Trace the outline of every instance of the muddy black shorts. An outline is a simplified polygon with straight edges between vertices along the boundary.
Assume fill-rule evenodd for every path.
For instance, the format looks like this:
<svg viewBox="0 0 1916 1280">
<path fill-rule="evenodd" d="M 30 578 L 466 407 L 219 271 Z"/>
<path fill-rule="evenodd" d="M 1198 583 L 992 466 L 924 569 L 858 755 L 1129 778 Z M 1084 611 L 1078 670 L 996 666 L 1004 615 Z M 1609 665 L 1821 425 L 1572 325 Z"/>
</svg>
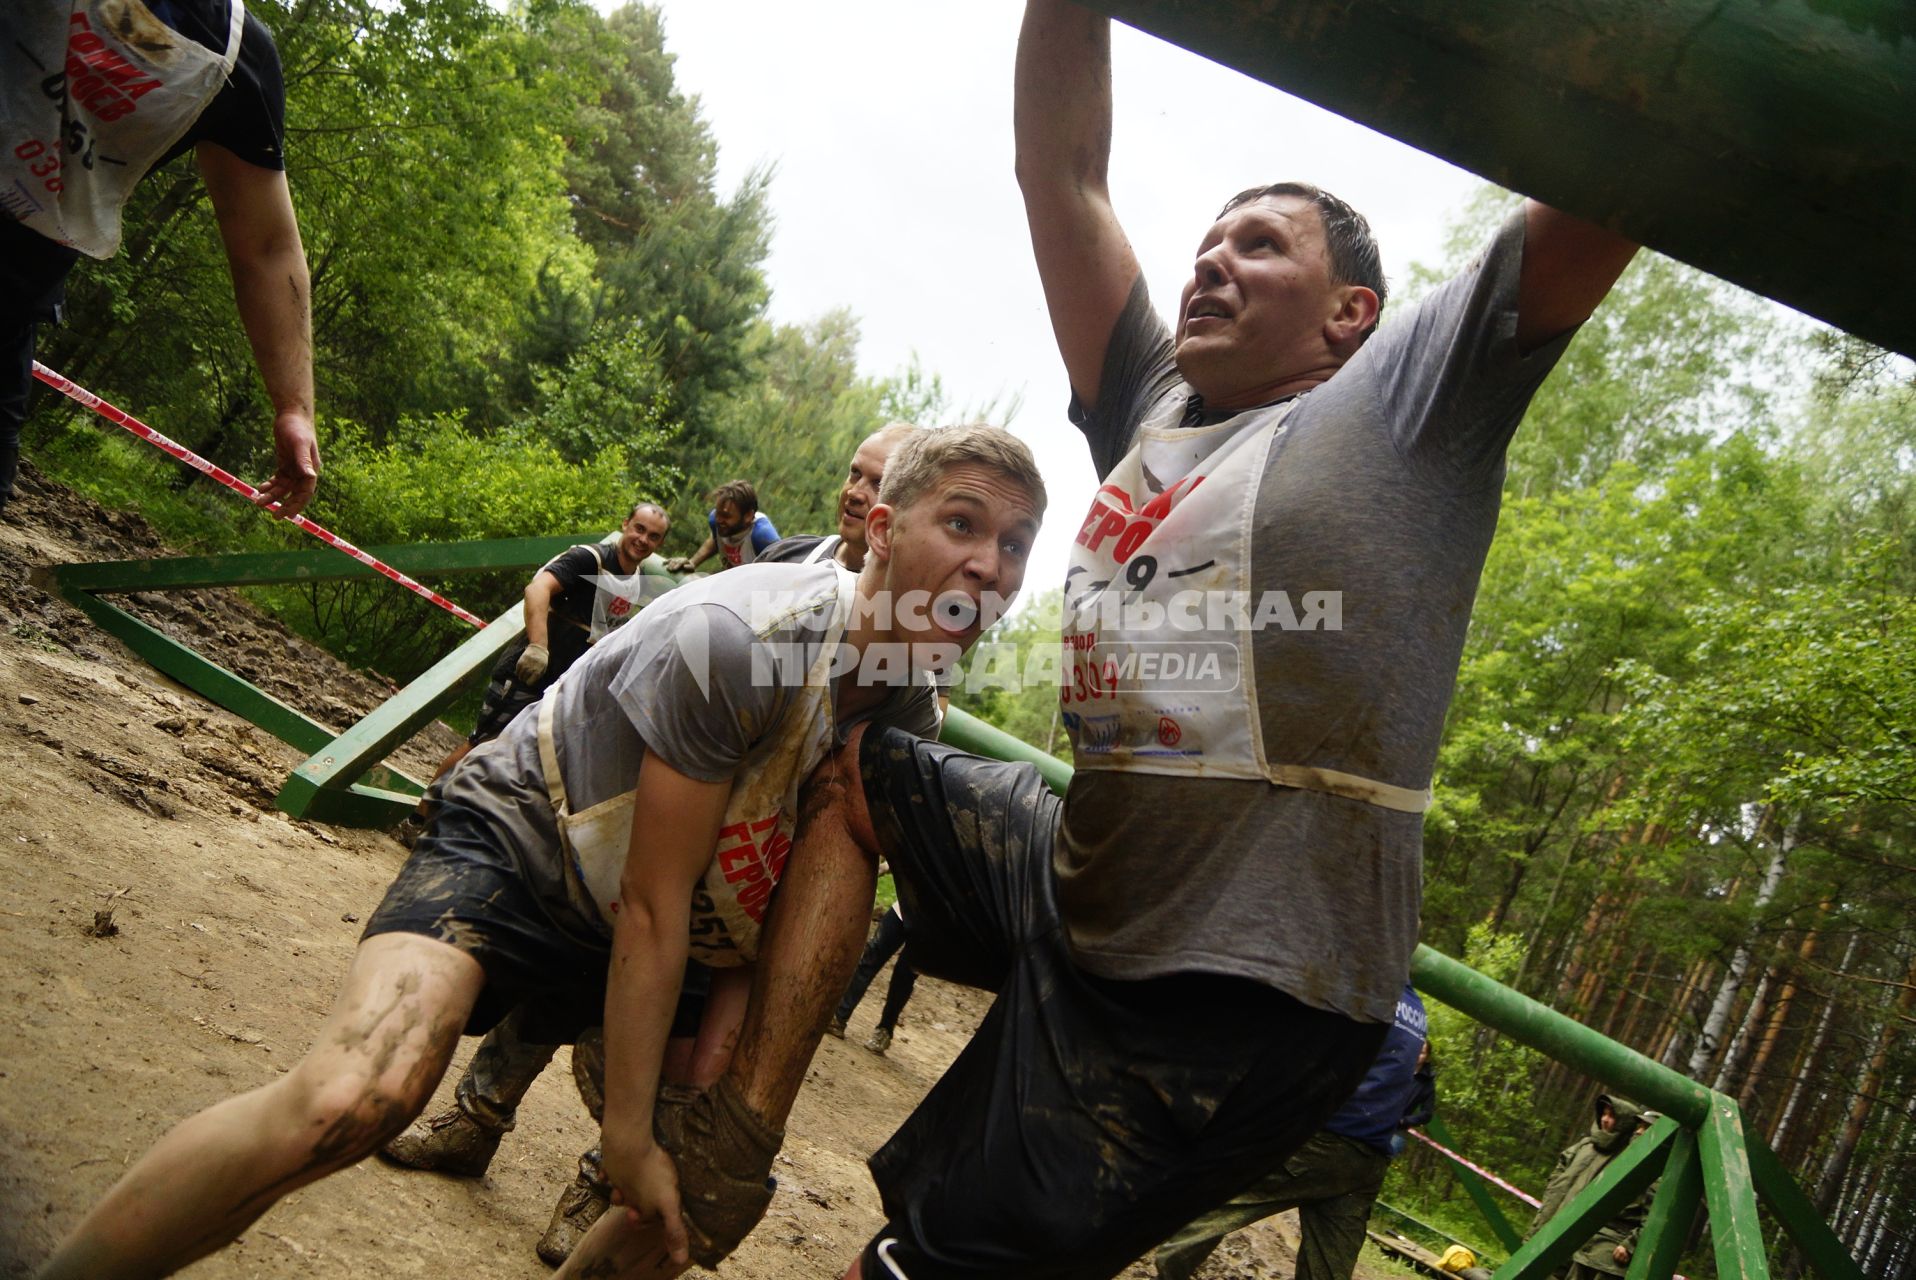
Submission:
<svg viewBox="0 0 1916 1280">
<path fill-rule="evenodd" d="M 1306 1006 L 1272 988 L 1237 976 L 1191 973 L 1139 981 L 1101 979 L 1074 966 L 1057 908 L 1051 857 L 1063 809 L 1034 768 L 977 758 L 893 730 L 873 731 L 864 737 L 860 764 L 873 825 L 894 872 L 915 965 L 923 972 L 999 993 L 978 1032 L 901 1128 L 869 1161 L 888 1221 L 862 1257 L 866 1278 L 1110 1277 L 1192 1219 L 1272 1170 L 1325 1122 L 1362 1079 L 1387 1030 Z"/>
<path fill-rule="evenodd" d="M 525 1025 L 524 1038 L 537 1043 L 569 1043 L 579 1031 L 602 1021 L 609 952 L 603 940 L 554 920 L 528 886 L 510 849 L 476 809 L 443 798 L 399 873 L 366 926 L 362 938 L 388 933 L 413 933 L 437 939 L 470 954 L 482 966 L 487 981 L 467 1025 L 466 1034 L 483 1034 L 516 1005 L 526 1003 L 536 1015 Z"/>
</svg>

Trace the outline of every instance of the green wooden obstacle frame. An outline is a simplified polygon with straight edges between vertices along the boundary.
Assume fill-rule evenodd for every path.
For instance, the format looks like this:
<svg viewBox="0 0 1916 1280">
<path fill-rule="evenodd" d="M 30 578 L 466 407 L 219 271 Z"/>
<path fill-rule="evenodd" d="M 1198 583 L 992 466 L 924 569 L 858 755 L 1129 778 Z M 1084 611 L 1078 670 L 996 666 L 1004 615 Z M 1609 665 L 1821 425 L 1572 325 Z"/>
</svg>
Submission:
<svg viewBox="0 0 1916 1280">
<path fill-rule="evenodd" d="M 1490 1185 L 1474 1169 L 1450 1159 L 1453 1174 L 1459 1179 L 1480 1215 L 1506 1251 L 1513 1252 L 1522 1244 L 1520 1234 L 1503 1213 L 1491 1193 Z M 1458 1143 L 1441 1116 L 1433 1116 L 1424 1128 L 1429 1135 L 1453 1150 L 1458 1150 Z"/>
<path fill-rule="evenodd" d="M 1626 1280 L 1670 1276 L 1700 1201 L 1711 1225 L 1718 1275 L 1724 1279 L 1765 1280 L 1769 1274 L 1757 1208 L 1759 1199 L 1825 1280 L 1862 1280 L 1862 1271 L 1763 1142 L 1744 1131 L 1737 1103 L 1423 945 L 1413 957 L 1412 978 L 1419 989 L 1485 1024 L 1631 1096 L 1665 1116 L 1497 1270 L 1498 1280 L 1539 1280 L 1553 1273 L 1596 1228 L 1661 1177 Z"/>
<path fill-rule="evenodd" d="M 487 666 L 523 630 L 517 603 L 396 697 L 341 736 L 103 598 L 117 594 L 379 577 L 374 570 L 329 548 L 283 552 L 68 564 L 37 572 L 36 580 L 60 595 L 161 672 L 312 756 L 291 777 L 279 797 L 280 807 L 292 815 L 356 825 L 391 825 L 415 804 L 423 785 L 383 765 L 384 758 L 455 697 L 462 682 Z M 597 541 L 600 534 L 371 547 L 370 554 L 412 577 L 537 568 L 571 545 Z M 663 575 L 662 562 L 653 556 L 643 571 Z"/>
</svg>

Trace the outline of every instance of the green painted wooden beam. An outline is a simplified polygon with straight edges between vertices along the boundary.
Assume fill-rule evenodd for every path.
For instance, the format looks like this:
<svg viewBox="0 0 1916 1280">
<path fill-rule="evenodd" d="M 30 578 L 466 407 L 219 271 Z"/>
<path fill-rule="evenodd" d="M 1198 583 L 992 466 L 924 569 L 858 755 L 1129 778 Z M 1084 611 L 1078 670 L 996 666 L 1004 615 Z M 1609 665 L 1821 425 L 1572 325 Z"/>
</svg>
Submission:
<svg viewBox="0 0 1916 1280">
<path fill-rule="evenodd" d="M 406 795 L 403 788 L 356 785 L 356 780 L 379 782 L 370 772 L 387 754 L 418 731 L 452 701 L 467 682 L 489 669 L 500 654 L 523 633 L 523 607 L 516 603 L 344 733 L 328 741 L 289 775 L 277 798 L 277 806 L 292 815 L 362 827 L 387 827 L 403 819 L 417 804 L 418 787 Z M 678 580 L 664 570 L 662 558 L 653 555 L 641 564 L 641 572 L 676 586 Z M 541 564 L 552 557 L 544 555 L 530 563 Z"/>
<path fill-rule="evenodd" d="M 417 802 L 417 796 L 390 795 L 389 801 L 352 785 L 374 765 L 409 738 L 455 697 L 465 681 L 489 667 L 524 630 L 523 605 L 516 603 L 344 733 L 327 739 L 288 778 L 276 799 L 277 806 L 288 814 L 358 826 L 388 826 L 403 819 Z M 352 791 L 351 800 L 340 793 Z"/>
<path fill-rule="evenodd" d="M 310 821 L 321 821 L 343 826 L 372 829 L 389 827 L 401 820 L 416 807 L 420 795 L 355 783 L 347 786 L 316 791 L 310 796 L 297 816 Z M 279 807 L 286 811 L 286 805 L 280 802 Z"/>
<path fill-rule="evenodd" d="M 95 624 L 124 643 L 151 666 L 215 703 L 302 750 L 315 751 L 333 739 L 333 732 L 231 672 L 211 662 L 136 617 L 82 590 L 61 591 L 63 598 L 88 616 Z"/>
<path fill-rule="evenodd" d="M 1835 1233 L 1826 1223 L 1762 1138 L 1746 1132 L 1744 1140 L 1747 1156 L 1758 1194 L 1818 1274 L 1828 1280 L 1864 1280 L 1864 1272 Z"/>
<path fill-rule="evenodd" d="M 330 548 L 297 551 L 68 564 L 34 571 L 34 582 L 59 594 L 154 667 L 222 707 L 312 755 L 287 779 L 277 801 L 292 816 L 363 826 L 391 825 L 414 806 L 424 786 L 380 762 L 451 701 L 464 681 L 489 664 L 522 630 L 520 605 L 509 607 L 510 624 L 502 629 L 497 620 L 422 677 L 340 736 L 95 594 L 174 590 L 374 577 L 377 572 Z M 570 546 L 598 540 L 599 534 L 487 540 L 448 544 L 413 544 L 367 548 L 369 554 L 408 574 L 446 574 L 540 566 Z M 641 563 L 642 573 L 676 583 L 656 555 Z"/>
<path fill-rule="evenodd" d="M 953 707 L 948 709 L 939 740 L 971 753 L 1001 760 L 1034 764 L 1054 792 L 1063 795 L 1073 771 L 1071 766 L 959 708 Z"/>
<path fill-rule="evenodd" d="M 1757 1215 L 1755 1184 L 1746 1152 L 1746 1142 L 1740 1111 L 1734 1101 L 1720 1094 L 1713 1096 L 1710 1115 L 1699 1131 L 1703 1189 L 1709 1215 L 1719 1278 L 1726 1280 L 1766 1280 L 1769 1274 L 1762 1228 Z"/>
<path fill-rule="evenodd" d="M 1909 226 L 1916 193 L 1916 6 L 1899 0 L 1291 0 L 1089 0 L 1096 9 L 1552 205 L 1611 226 L 1650 246 L 1904 354 L 1916 355 L 1916 295 L 1891 283 L 1916 280 L 1916 238 Z M 1313 176 L 1288 170 L 1281 138 L 1273 138 L 1272 172 L 1245 174 L 1241 186 Z M 1256 131 L 1256 121 L 1219 120 L 1218 128 Z"/>
<path fill-rule="evenodd" d="M 1680 1128 L 1675 1120 L 1666 1115 L 1614 1157 L 1590 1184 L 1563 1206 L 1496 1271 L 1497 1280 L 1542 1280 L 1554 1274 L 1599 1229 L 1639 1197 L 1663 1171 Z"/>
<path fill-rule="evenodd" d="M 1472 1169 L 1448 1156 L 1443 1156 L 1451 1163 L 1453 1172 L 1492 1232 L 1506 1251 L 1514 1252 L 1521 1244 L 1521 1235 L 1505 1216 L 1491 1195 L 1489 1185 Z M 1433 1115 L 1424 1127 L 1433 1138 L 1453 1150 L 1459 1149 L 1454 1135 L 1440 1116 Z"/>
<path fill-rule="evenodd" d="M 100 562 L 55 566 L 52 574 L 62 590 L 113 591 L 169 590 L 379 577 L 375 570 L 329 547 L 319 546 L 294 551 Z M 599 534 L 577 537 L 549 536 L 438 544 L 426 543 L 364 548 L 369 554 L 408 575 L 447 575 L 487 570 L 537 567 L 575 544 L 598 541 Z"/>
<path fill-rule="evenodd" d="M 1681 1128 L 1672 1140 L 1672 1147 L 1626 1275 L 1627 1280 L 1666 1280 L 1673 1275 L 1702 1199 L 1702 1173 L 1697 1139 L 1691 1130 Z"/>
<path fill-rule="evenodd" d="M 1638 1101 L 1696 1128 L 1708 1121 L 1713 1095 L 1707 1088 L 1422 944 L 1413 955 L 1412 978 L 1418 989 L 1515 1039 L 1616 1088 Z"/>
</svg>

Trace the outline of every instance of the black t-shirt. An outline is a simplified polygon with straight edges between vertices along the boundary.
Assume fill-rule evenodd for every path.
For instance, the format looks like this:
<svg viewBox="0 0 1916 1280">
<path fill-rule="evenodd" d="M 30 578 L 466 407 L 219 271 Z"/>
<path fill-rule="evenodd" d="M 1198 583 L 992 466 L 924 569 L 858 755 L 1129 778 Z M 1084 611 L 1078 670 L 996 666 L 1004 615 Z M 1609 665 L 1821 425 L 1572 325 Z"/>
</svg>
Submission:
<svg viewBox="0 0 1916 1280">
<path fill-rule="evenodd" d="M 533 687 L 542 693 L 588 651 L 598 574 L 620 572 L 616 548 L 581 545 L 569 549 L 543 566 L 541 572 L 553 574 L 561 588 L 550 597 L 547 632 L 548 665 L 545 673 Z M 502 681 L 510 678 L 529 641 L 523 638 L 508 646 L 494 666 L 493 679 Z"/>
<path fill-rule="evenodd" d="M 165 164 L 202 141 L 220 145 L 248 163 L 267 169 L 284 170 L 285 91 L 282 64 L 271 33 L 250 9 L 246 12 L 239 55 L 229 80 L 191 128 L 158 163 Z M 223 52 L 230 19 L 229 0 L 149 0 L 148 7 L 164 24 L 211 49 Z"/>
</svg>

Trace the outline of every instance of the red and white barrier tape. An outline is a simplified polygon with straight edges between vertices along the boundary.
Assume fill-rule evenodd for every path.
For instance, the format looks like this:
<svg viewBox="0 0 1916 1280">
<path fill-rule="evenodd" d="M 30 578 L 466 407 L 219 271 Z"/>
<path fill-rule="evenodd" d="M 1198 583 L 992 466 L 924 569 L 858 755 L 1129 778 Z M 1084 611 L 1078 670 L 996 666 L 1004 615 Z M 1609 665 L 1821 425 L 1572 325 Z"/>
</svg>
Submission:
<svg viewBox="0 0 1916 1280">
<path fill-rule="evenodd" d="M 255 502 L 261 497 L 260 491 L 54 371 L 35 360 L 32 373 L 39 380 L 136 436 Z M 484 628 L 486 622 L 424 585 L 384 563 L 302 515 L 288 516 L 288 522 L 477 628 Z"/>
<path fill-rule="evenodd" d="M 1514 1196 L 1534 1209 L 1540 1205 L 1540 1201 L 1492 1173 L 1432 1139 L 1418 1129 L 1408 1129 L 1408 1133 L 1459 1165 L 1477 1174 L 1492 1184 Z"/>
</svg>

